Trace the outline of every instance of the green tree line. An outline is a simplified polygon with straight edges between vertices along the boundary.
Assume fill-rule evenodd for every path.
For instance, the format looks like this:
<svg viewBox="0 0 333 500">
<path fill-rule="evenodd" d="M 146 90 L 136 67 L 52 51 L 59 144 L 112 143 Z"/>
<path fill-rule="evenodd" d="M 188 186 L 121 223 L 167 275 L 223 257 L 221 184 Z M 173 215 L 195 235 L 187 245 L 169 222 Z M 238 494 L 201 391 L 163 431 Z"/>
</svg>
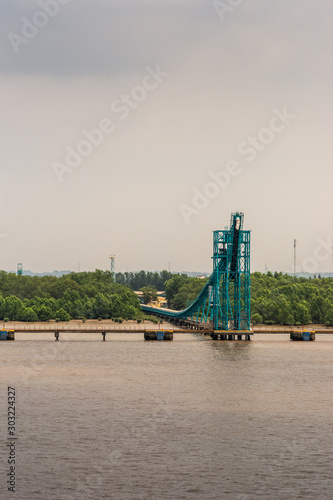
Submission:
<svg viewBox="0 0 333 500">
<path fill-rule="evenodd" d="M 164 270 L 160 272 L 146 272 L 142 270 L 138 272 L 132 273 L 134 272 L 116 273 L 116 283 L 122 284 L 131 288 L 138 291 L 144 287 L 154 287 L 158 291 L 165 291 L 165 283 L 169 280 L 175 275 L 170 272 Z"/>
<path fill-rule="evenodd" d="M 95 272 L 70 273 L 61 277 L 47 276 L 40 277 L 34 276 L 18 276 L 13 273 L 0 272 L 0 319 L 12 321 L 47 321 L 53 319 L 61 321 L 68 321 L 72 319 L 105 319 L 109 318 L 139 320 L 144 319 L 138 298 L 129 287 L 113 282 L 113 277 L 109 271 L 96 270 Z"/>
<path fill-rule="evenodd" d="M 289 325 L 299 325 L 311 323 L 333 325 L 333 278 L 315 278 L 311 279 L 305 278 L 295 278 L 289 275 L 275 272 L 274 275 L 270 272 L 263 274 L 256 272 L 251 275 L 251 312 L 254 323 L 278 324 Z"/>
<path fill-rule="evenodd" d="M 71 273 L 58 278 L 53 276 L 20 276 L 0 270 L 0 320 L 21 321 L 47 321 L 53 319 L 65 321 L 72 319 L 116 319 L 121 318 L 141 321 L 144 317 L 137 297 L 132 288 L 143 290 L 145 303 L 157 297 L 155 291 L 164 288 L 169 308 L 180 310 L 186 307 L 195 299 L 207 280 L 189 277 L 185 274 L 176 275 L 163 271 L 159 273 L 117 273 L 117 284 L 109 271 L 97 270 L 93 272 Z M 293 277 L 284 273 L 266 274 L 256 272 L 251 275 L 251 314 L 254 323 L 294 325 L 312 323 L 333 325 L 333 278 L 311 279 Z M 124 277 L 125 283 L 118 283 L 119 276 Z"/>
</svg>

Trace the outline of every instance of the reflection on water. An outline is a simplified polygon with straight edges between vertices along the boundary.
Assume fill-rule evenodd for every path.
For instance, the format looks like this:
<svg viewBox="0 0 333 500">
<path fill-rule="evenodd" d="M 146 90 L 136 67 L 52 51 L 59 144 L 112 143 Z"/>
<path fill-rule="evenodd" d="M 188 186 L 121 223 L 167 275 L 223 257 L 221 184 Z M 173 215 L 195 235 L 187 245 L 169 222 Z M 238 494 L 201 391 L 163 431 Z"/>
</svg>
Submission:
<svg viewBox="0 0 333 500">
<path fill-rule="evenodd" d="M 17 342 L 1 342 L 1 436 L 7 438 L 6 411 L 7 384 L 17 388 L 18 434 L 17 451 L 19 462 L 16 499 L 75 499 L 154 500 L 197 499 L 201 500 L 304 499 L 329 499 L 332 491 L 332 365 L 333 343 L 328 337 L 312 343 L 284 341 L 283 336 L 249 342 L 230 342 L 212 341 L 198 334 L 177 336 L 173 342 L 143 342 L 141 334 L 108 334 L 106 343 L 92 334 L 74 336 L 61 334 L 61 342 L 55 342 L 52 334 L 37 333 L 27 339 L 27 334 L 16 334 Z M 0 491 L 5 492 L 6 457 L 2 462 Z"/>
</svg>

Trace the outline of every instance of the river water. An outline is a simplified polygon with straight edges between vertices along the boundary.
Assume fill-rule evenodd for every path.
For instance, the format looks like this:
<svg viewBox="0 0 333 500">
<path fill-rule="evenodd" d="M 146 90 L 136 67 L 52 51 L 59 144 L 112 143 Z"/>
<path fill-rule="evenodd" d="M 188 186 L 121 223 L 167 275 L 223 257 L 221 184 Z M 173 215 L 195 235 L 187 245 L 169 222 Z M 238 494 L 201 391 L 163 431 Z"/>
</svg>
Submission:
<svg viewBox="0 0 333 500">
<path fill-rule="evenodd" d="M 0 499 L 49 500 L 176 500 L 333 499 L 332 451 L 333 447 L 333 336 L 318 336 L 316 342 L 289 342 L 287 336 L 255 336 L 252 342 L 229 342 L 213 341 L 196 333 L 176 335 L 174 342 L 144 342 L 141 334 L 108 334 L 106 343 L 92 334 L 61 334 L 60 342 L 55 342 L 51 334 L 16 334 L 16 342 L 0 342 L 0 361 L 1 385 L 0 398 L 1 420 Z M 16 493 L 7 492 L 8 455 L 7 440 L 7 385 L 16 389 Z"/>
</svg>

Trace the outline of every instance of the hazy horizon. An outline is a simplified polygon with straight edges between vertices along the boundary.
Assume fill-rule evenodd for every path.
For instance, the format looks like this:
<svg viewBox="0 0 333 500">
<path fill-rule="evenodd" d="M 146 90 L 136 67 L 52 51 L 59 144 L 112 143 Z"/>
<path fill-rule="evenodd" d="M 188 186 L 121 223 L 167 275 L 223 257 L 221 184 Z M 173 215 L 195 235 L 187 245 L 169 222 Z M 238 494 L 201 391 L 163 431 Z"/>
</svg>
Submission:
<svg viewBox="0 0 333 500">
<path fill-rule="evenodd" d="M 211 272 L 212 232 L 229 225 L 231 212 L 244 211 L 244 228 L 252 231 L 251 270 L 293 272 L 293 241 L 297 239 L 297 271 L 315 273 L 333 272 L 332 195 L 332 39 L 333 3 L 324 0 L 319 8 L 314 0 L 272 3 L 263 0 L 223 3 L 231 7 L 223 14 L 220 2 L 160 0 L 61 0 L 20 0 L 0 6 L 3 43 L 0 50 L 2 117 L 2 184 L 0 236 L 0 269 L 15 270 L 18 262 L 33 272 L 51 272 L 56 269 L 87 270 L 110 269 L 109 254 L 116 254 L 116 271 L 158 270 Z"/>
</svg>

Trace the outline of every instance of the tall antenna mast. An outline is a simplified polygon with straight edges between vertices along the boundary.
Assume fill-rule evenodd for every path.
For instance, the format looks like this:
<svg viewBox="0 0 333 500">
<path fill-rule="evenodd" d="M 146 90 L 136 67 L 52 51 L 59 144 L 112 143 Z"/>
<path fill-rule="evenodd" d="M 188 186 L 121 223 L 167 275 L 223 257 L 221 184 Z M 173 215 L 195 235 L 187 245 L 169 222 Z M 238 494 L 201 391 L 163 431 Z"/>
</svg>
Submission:
<svg viewBox="0 0 333 500">
<path fill-rule="evenodd" d="M 114 280 L 114 282 L 116 282 L 116 278 L 115 263 L 115 259 L 116 255 L 112 254 L 111 254 L 109 258 L 110 258 L 111 262 L 111 275 L 113 276 Z"/>
<path fill-rule="evenodd" d="M 296 247 L 297 241 L 298 240 L 294 239 L 294 279 L 296 279 Z"/>
</svg>

